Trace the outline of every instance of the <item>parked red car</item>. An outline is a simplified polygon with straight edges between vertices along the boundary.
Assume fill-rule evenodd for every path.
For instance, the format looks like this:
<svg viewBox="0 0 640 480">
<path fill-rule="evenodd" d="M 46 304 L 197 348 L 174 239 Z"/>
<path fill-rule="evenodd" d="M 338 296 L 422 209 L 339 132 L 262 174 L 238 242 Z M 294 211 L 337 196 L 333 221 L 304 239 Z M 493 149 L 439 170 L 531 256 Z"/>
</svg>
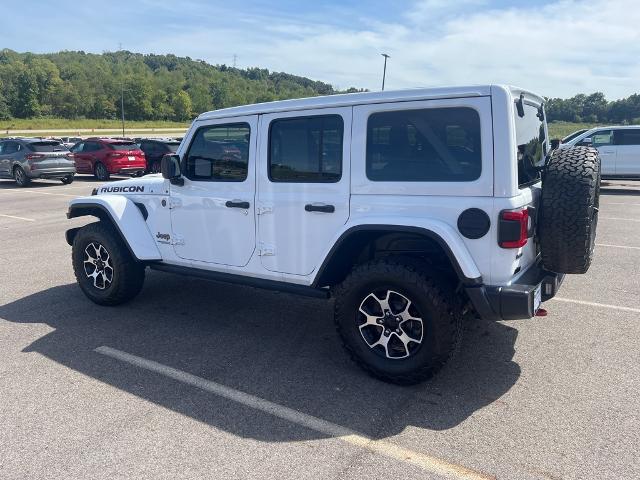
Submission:
<svg viewBox="0 0 640 480">
<path fill-rule="evenodd" d="M 100 180 L 108 180 L 111 174 L 124 174 L 138 176 L 144 174 L 146 167 L 146 159 L 144 153 L 135 142 L 128 140 L 101 138 L 89 138 L 74 145 L 71 149 L 75 163 L 77 173 L 93 174 Z"/>
</svg>

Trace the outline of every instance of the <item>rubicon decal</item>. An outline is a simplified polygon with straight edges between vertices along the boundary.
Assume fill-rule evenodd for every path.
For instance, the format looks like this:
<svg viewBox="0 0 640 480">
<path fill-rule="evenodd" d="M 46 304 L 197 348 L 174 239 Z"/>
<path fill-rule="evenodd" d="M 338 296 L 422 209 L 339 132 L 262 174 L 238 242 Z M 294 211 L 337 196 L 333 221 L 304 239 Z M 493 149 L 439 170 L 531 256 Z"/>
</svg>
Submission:
<svg viewBox="0 0 640 480">
<path fill-rule="evenodd" d="M 98 191 L 101 193 L 140 193 L 144 192 L 145 186 L 133 185 L 131 186 L 111 186 L 103 187 Z"/>
</svg>

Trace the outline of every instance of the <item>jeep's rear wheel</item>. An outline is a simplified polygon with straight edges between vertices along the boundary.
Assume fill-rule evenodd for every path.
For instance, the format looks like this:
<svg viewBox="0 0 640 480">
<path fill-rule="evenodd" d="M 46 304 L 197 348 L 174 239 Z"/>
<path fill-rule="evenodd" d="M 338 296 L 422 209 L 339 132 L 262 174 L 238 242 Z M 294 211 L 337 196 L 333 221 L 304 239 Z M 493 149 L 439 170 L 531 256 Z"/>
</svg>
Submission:
<svg viewBox="0 0 640 480">
<path fill-rule="evenodd" d="M 117 305 L 125 302 L 135 297 L 140 291 L 144 283 L 145 267 L 135 260 L 115 231 L 109 226 L 101 222 L 96 222 L 81 228 L 75 236 L 72 249 L 72 259 L 75 276 L 80 287 L 87 297 L 95 303 L 102 305 Z"/>
<path fill-rule="evenodd" d="M 356 267 L 342 283 L 334 289 L 336 327 L 351 358 L 362 368 L 377 378 L 399 384 L 412 384 L 428 379 L 437 373 L 454 355 L 459 347 L 462 333 L 462 316 L 447 284 L 421 270 L 419 266 L 407 260 L 389 258 L 373 261 Z"/>
<path fill-rule="evenodd" d="M 539 232 L 542 261 L 545 268 L 558 273 L 575 274 L 586 273 L 592 261 L 595 243 L 599 206 L 601 167 L 600 158 L 596 149 L 587 146 L 555 150 L 543 174 L 542 183 L 542 196 L 539 219 Z"/>
</svg>

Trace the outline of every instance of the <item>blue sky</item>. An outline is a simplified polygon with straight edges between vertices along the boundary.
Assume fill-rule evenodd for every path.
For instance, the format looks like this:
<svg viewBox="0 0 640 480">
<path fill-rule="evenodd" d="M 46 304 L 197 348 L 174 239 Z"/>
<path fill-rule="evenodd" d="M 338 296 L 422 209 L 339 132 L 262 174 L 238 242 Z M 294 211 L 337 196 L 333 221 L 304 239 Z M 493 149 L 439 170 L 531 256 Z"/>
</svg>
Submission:
<svg viewBox="0 0 640 480">
<path fill-rule="evenodd" d="M 66 49 L 99 52 L 117 50 L 120 42 L 125 50 L 147 53 L 172 53 L 217 63 L 231 64 L 236 54 L 239 67 L 255 66 L 307 76 L 344 88 L 351 86 L 379 89 L 382 66 L 381 52 L 390 53 L 387 81 L 388 88 L 489 83 L 517 84 L 548 96 L 568 96 L 582 92 L 602 91 L 613 100 L 640 91 L 640 9 L 637 0 L 414 0 L 357 2 L 353 0 L 314 2 L 286 0 L 242 0 L 219 2 L 199 0 L 114 0 L 103 2 L 0 0 L 4 19 L 10 11 L 11 22 L 3 22 L 1 46 L 20 51 L 48 52 Z"/>
</svg>

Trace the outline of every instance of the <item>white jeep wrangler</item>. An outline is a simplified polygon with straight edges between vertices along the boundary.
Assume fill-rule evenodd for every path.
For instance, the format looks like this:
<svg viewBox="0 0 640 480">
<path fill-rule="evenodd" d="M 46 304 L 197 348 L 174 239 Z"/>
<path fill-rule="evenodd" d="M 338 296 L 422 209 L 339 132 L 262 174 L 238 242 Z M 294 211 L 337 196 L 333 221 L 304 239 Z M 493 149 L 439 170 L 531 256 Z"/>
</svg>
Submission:
<svg viewBox="0 0 640 480">
<path fill-rule="evenodd" d="M 116 305 L 134 298 L 142 288 L 146 268 L 326 298 L 335 298 L 335 324 L 351 357 L 372 375 L 398 383 L 414 383 L 434 375 L 460 347 L 463 318 L 474 315 L 497 320 L 533 318 L 542 302 L 554 296 L 566 273 L 586 273 L 592 260 L 598 211 L 600 162 L 596 149 L 584 147 L 550 151 L 542 97 L 518 88 L 499 85 L 339 95 L 244 106 L 205 113 L 196 118 L 176 153 L 162 159 L 162 174 L 110 183 L 94 190 L 94 195 L 71 201 L 68 218 L 91 215 L 100 221 L 67 231 L 75 274 L 82 290 L 95 304 Z"/>
</svg>

